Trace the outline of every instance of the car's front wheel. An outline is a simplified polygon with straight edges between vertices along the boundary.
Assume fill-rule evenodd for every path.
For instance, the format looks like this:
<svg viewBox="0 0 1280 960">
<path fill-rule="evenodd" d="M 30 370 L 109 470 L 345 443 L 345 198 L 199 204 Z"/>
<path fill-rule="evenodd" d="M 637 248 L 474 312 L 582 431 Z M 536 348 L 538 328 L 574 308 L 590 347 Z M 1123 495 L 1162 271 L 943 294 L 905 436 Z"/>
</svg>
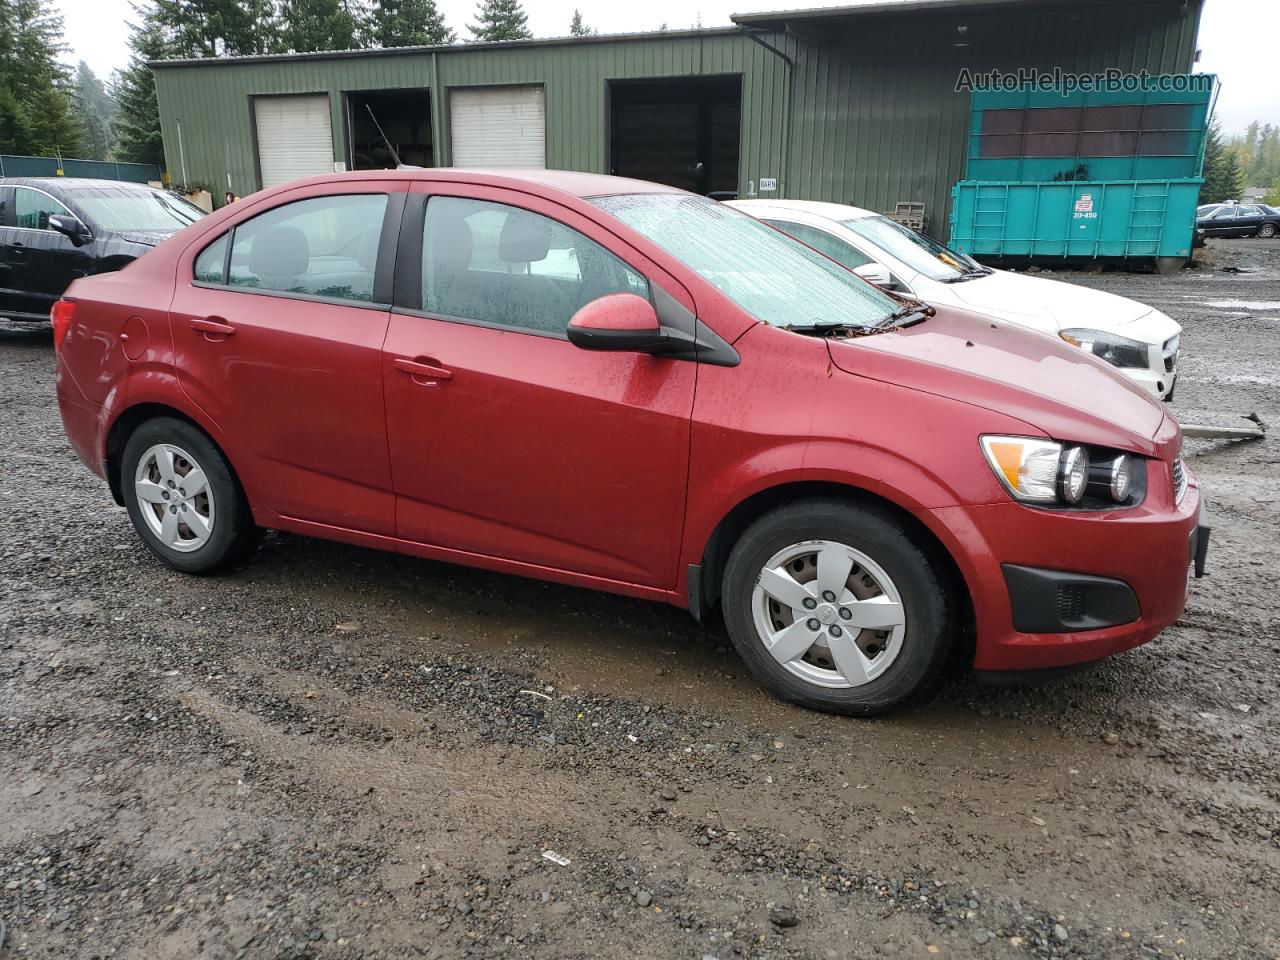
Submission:
<svg viewBox="0 0 1280 960">
<path fill-rule="evenodd" d="M 244 496 L 224 456 L 201 430 L 184 421 L 168 417 L 149 420 L 138 427 L 128 440 L 121 459 L 120 484 L 132 523 L 148 548 L 169 566 L 186 573 L 207 574 L 225 570 L 247 556 L 256 545 L 258 533 Z"/>
<path fill-rule="evenodd" d="M 946 573 L 894 514 L 876 505 L 810 499 L 784 507 L 763 516 L 744 532 L 732 551 L 724 574 L 723 597 L 726 623 L 735 647 L 759 680 L 781 698 L 818 710 L 859 715 L 876 715 L 931 691 L 947 658 L 954 630 L 953 600 Z"/>
</svg>

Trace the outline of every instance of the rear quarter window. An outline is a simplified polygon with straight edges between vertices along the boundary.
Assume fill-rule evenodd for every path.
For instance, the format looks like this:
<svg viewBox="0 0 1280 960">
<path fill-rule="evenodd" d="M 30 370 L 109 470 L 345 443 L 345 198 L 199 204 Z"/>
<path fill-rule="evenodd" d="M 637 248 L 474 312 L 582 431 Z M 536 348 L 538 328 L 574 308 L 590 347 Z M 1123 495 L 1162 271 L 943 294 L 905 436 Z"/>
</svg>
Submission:
<svg viewBox="0 0 1280 960">
<path fill-rule="evenodd" d="M 226 253 L 228 241 L 228 235 L 224 234 L 207 247 L 196 258 L 193 271 L 195 280 L 199 282 L 222 284 L 226 282 Z"/>
</svg>

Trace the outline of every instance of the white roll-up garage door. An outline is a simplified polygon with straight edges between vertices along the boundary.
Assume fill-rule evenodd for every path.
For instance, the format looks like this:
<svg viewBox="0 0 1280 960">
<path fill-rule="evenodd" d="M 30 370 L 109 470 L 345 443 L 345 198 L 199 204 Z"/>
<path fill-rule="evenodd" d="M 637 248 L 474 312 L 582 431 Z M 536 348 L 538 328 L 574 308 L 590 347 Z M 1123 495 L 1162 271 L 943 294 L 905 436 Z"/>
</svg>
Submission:
<svg viewBox="0 0 1280 960">
<path fill-rule="evenodd" d="M 295 179 L 334 171 L 334 157 L 328 96 L 323 95 L 298 96 L 259 96 L 254 99 L 260 168 L 263 188 L 267 188 Z"/>
<path fill-rule="evenodd" d="M 545 168 L 545 107 L 544 92 L 542 86 L 512 86 L 451 90 L 449 104 L 452 165 L 462 167 L 506 167 Z"/>
</svg>

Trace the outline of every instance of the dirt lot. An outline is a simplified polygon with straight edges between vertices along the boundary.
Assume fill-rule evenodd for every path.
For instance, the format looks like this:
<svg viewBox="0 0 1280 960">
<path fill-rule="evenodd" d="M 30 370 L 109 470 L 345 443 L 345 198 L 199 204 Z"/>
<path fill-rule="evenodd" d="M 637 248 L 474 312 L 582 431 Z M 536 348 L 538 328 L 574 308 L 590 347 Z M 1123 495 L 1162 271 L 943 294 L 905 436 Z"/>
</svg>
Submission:
<svg viewBox="0 0 1280 960">
<path fill-rule="evenodd" d="M 870 723 L 813 714 L 774 702 L 756 688 L 722 639 L 673 609 L 291 537 L 270 537 L 255 562 L 233 576 L 207 581 L 169 573 L 148 557 L 103 485 L 73 459 L 57 420 L 49 330 L 0 327 L 0 919 L 8 928 L 0 957 L 250 958 L 583 957 L 1272 957 L 1280 955 L 1280 602 L 1280 474 L 1275 443 L 1190 443 L 1191 463 L 1214 505 L 1211 576 L 1195 585 L 1184 620 L 1154 643 L 1060 684 L 1020 692 L 983 687 L 956 675 L 932 705 Z M 1175 406 L 1184 421 L 1255 411 L 1280 428 L 1280 241 L 1216 241 L 1216 266 L 1171 276 L 1060 275 L 1149 301 L 1184 323 L 1184 368 Z"/>
</svg>

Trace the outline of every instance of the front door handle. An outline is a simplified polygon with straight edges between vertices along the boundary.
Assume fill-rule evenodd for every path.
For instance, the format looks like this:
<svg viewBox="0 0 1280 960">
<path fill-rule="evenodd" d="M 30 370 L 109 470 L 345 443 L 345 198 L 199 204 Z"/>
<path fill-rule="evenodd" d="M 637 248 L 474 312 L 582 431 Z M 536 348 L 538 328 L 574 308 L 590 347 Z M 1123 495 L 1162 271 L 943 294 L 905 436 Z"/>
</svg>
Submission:
<svg viewBox="0 0 1280 960">
<path fill-rule="evenodd" d="M 394 367 L 401 372 L 411 376 L 417 382 L 447 381 L 452 379 L 453 372 L 438 365 L 438 361 L 426 357 L 417 359 L 395 358 L 393 362 Z"/>
<path fill-rule="evenodd" d="M 209 335 L 224 337 L 231 336 L 236 332 L 234 327 L 226 322 L 220 317 L 211 316 L 206 318 L 192 318 L 189 322 L 191 328 Z"/>
</svg>

